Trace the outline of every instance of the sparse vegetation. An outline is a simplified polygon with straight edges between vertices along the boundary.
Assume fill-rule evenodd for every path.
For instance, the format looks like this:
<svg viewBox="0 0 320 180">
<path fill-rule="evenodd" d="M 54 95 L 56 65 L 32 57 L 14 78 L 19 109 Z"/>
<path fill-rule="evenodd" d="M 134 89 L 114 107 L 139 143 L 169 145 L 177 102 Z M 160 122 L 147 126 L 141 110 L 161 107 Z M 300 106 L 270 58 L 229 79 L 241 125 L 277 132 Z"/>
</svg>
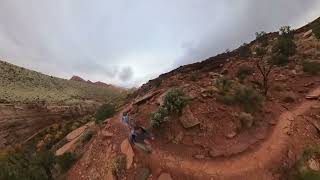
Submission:
<svg viewBox="0 0 320 180">
<path fill-rule="evenodd" d="M 116 156 L 114 160 L 113 158 L 112 165 L 112 171 L 115 176 L 120 179 L 123 178 L 126 172 L 126 165 L 127 163 L 126 156 L 122 154 L 117 156 Z"/>
<path fill-rule="evenodd" d="M 312 75 L 316 75 L 320 73 L 320 63 L 316 62 L 312 62 L 306 61 L 303 64 L 303 71 L 307 73 Z"/>
<path fill-rule="evenodd" d="M 95 118 L 97 123 L 99 123 L 104 120 L 111 117 L 116 113 L 116 109 L 114 105 L 109 103 L 110 104 L 105 104 L 103 105 L 99 108 L 98 109 L 95 114 Z"/>
</svg>

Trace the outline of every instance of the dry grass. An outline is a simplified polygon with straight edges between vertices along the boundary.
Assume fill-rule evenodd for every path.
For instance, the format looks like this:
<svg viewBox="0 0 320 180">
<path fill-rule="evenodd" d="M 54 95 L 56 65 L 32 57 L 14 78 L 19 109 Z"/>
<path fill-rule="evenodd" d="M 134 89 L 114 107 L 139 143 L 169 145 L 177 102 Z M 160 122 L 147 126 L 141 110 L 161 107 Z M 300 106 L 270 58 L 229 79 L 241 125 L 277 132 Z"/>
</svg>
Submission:
<svg viewBox="0 0 320 180">
<path fill-rule="evenodd" d="M 127 93 L 114 90 L 116 89 L 99 87 L 85 83 L 67 80 L 54 77 L 42 74 L 38 72 L 33 71 L 10 64 L 2 61 L 0 61 L 0 101 L 9 102 L 31 102 L 44 101 L 50 103 L 59 103 L 68 104 L 79 103 L 90 100 L 96 101 L 107 102 L 112 100 L 115 101 L 119 101 L 123 100 Z"/>
</svg>

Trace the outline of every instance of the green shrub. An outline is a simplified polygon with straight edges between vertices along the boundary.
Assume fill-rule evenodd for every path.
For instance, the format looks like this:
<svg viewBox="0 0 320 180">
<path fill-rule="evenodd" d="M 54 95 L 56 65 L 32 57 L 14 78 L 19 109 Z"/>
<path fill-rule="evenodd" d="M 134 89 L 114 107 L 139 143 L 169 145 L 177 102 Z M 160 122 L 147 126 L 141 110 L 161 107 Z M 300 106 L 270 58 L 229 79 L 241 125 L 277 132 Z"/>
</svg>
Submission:
<svg viewBox="0 0 320 180">
<path fill-rule="evenodd" d="M 164 99 L 164 106 L 168 111 L 170 113 L 180 113 L 187 102 L 187 98 L 184 93 L 183 93 L 181 89 L 171 89 L 166 95 Z"/>
<path fill-rule="evenodd" d="M 56 161 L 60 168 L 62 173 L 64 173 L 69 170 L 74 163 L 76 159 L 76 158 L 75 154 L 71 153 L 72 152 L 68 152 L 56 157 Z"/>
<path fill-rule="evenodd" d="M 320 39 L 320 22 L 316 23 L 313 27 L 312 30 L 315 35 L 317 39 Z"/>
<path fill-rule="evenodd" d="M 106 119 L 111 117 L 116 113 L 116 109 L 114 105 L 110 104 L 105 104 L 103 105 L 99 108 L 95 114 L 96 122 L 98 123 Z"/>
<path fill-rule="evenodd" d="M 163 107 L 160 107 L 157 112 L 152 113 L 151 118 L 151 126 L 154 128 L 159 128 L 163 122 L 165 122 L 166 117 L 169 115 L 167 108 Z"/>
<path fill-rule="evenodd" d="M 230 90 L 232 86 L 232 81 L 229 80 L 223 77 L 219 78 L 217 78 L 214 82 L 215 86 L 218 88 L 220 96 L 221 95 L 226 95 Z"/>
<path fill-rule="evenodd" d="M 303 71 L 312 75 L 316 75 L 319 74 L 320 70 L 320 63 L 316 62 L 309 62 L 307 61 L 303 63 Z"/>
<path fill-rule="evenodd" d="M 237 72 L 237 77 L 239 78 L 240 82 L 244 82 L 243 81 L 246 77 L 250 75 L 254 72 L 253 68 L 252 68 L 248 66 L 240 66 Z"/>
<path fill-rule="evenodd" d="M 274 65 L 278 65 L 280 66 L 285 65 L 289 63 L 289 61 L 288 57 L 282 54 L 275 54 L 277 55 L 273 55 L 271 60 Z"/>
<path fill-rule="evenodd" d="M 157 88 L 161 86 L 162 82 L 162 80 L 160 79 L 156 79 L 155 82 L 155 87 L 157 87 Z"/>
<path fill-rule="evenodd" d="M 182 110 L 187 103 L 188 99 L 183 92 L 179 89 L 171 89 L 166 95 L 164 99 L 164 105 L 160 107 L 157 111 L 152 113 L 151 115 L 150 122 L 152 127 L 155 128 L 159 128 L 166 120 L 169 115 L 175 113 L 181 113 Z"/>
<path fill-rule="evenodd" d="M 281 59 L 279 60 L 283 60 L 284 63 L 288 63 L 284 61 L 287 60 L 283 57 L 288 57 L 294 55 L 296 52 L 296 47 L 297 47 L 293 40 L 294 35 L 289 26 L 285 26 L 280 28 L 280 37 L 279 37 L 277 42 L 276 43 L 273 47 L 272 50 L 275 55 L 276 53 L 278 57 L 276 57 Z M 278 65 L 282 65 L 281 63 Z"/>
<path fill-rule="evenodd" d="M 288 38 L 292 39 L 294 36 L 294 32 L 292 31 L 290 26 L 284 26 L 279 29 L 279 30 L 281 37 Z"/>
<path fill-rule="evenodd" d="M 264 98 L 253 89 L 248 87 L 239 87 L 236 91 L 233 99 L 235 103 L 240 105 L 244 110 L 246 112 L 253 112 L 257 110 L 261 107 L 263 99 Z"/>
<path fill-rule="evenodd" d="M 219 94 L 217 97 L 217 101 L 221 102 L 227 105 L 232 105 L 234 102 L 234 97 L 231 95 L 227 94 L 221 95 L 223 94 Z"/>
<path fill-rule="evenodd" d="M 239 56 L 244 57 L 249 57 L 251 54 L 251 50 L 248 44 L 244 43 L 238 50 L 239 54 Z"/>
<path fill-rule="evenodd" d="M 293 40 L 290 38 L 283 37 L 279 37 L 278 41 L 276 43 L 273 47 L 273 53 L 276 53 L 284 55 L 288 57 L 294 55 L 296 52 L 296 47 L 297 47 Z"/>
<path fill-rule="evenodd" d="M 123 155 L 118 155 L 114 160 L 113 158 L 112 165 L 112 171 L 115 176 L 120 179 L 123 178 L 126 172 L 126 165 L 127 163 L 126 156 L 122 154 Z"/>
</svg>

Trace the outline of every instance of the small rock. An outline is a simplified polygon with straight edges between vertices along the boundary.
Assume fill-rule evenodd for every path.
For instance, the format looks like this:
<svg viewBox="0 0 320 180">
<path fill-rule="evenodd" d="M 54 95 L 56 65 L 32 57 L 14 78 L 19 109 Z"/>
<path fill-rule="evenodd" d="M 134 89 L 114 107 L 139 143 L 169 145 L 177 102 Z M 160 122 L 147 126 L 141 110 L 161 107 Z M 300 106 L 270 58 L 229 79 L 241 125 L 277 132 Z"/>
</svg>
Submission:
<svg viewBox="0 0 320 180">
<path fill-rule="evenodd" d="M 312 30 L 311 28 L 310 30 L 306 32 L 303 34 L 303 38 L 307 38 L 311 36 L 313 31 Z"/>
<path fill-rule="evenodd" d="M 112 172 L 109 170 L 107 176 L 106 175 L 106 180 L 116 180 L 116 179 Z"/>
<path fill-rule="evenodd" d="M 170 174 L 166 173 L 161 173 L 159 177 L 158 176 L 158 180 L 173 180 Z"/>
<path fill-rule="evenodd" d="M 225 136 L 230 139 L 234 138 L 237 134 L 234 130 L 233 132 L 230 132 L 230 133 Z"/>
<path fill-rule="evenodd" d="M 243 126 L 247 128 L 249 128 L 253 125 L 254 119 L 254 117 L 249 113 L 241 112 L 239 116 L 240 121 Z"/>
<path fill-rule="evenodd" d="M 320 166 L 318 161 L 314 159 L 310 159 L 308 162 L 308 167 L 313 170 L 315 171 L 319 171 L 320 170 Z"/>
<path fill-rule="evenodd" d="M 105 130 L 103 132 L 102 130 L 102 135 L 105 137 L 112 137 L 113 135 L 114 134 Z"/>
<path fill-rule="evenodd" d="M 199 155 L 194 155 L 194 158 L 197 159 L 204 159 L 206 157 L 204 155 L 198 154 Z"/>
<path fill-rule="evenodd" d="M 218 157 L 222 155 L 222 153 L 216 150 L 213 150 L 213 149 L 209 151 L 209 153 L 210 157 L 214 158 Z"/>
<path fill-rule="evenodd" d="M 184 128 L 188 128 L 193 127 L 199 124 L 200 124 L 199 120 L 194 116 L 191 110 L 189 105 L 188 105 L 184 108 L 183 108 L 181 117 L 179 119 L 180 121 L 184 127 Z"/>
<path fill-rule="evenodd" d="M 309 87 L 314 85 L 314 82 L 309 82 L 311 83 L 307 83 L 303 86 L 305 87 Z"/>
</svg>

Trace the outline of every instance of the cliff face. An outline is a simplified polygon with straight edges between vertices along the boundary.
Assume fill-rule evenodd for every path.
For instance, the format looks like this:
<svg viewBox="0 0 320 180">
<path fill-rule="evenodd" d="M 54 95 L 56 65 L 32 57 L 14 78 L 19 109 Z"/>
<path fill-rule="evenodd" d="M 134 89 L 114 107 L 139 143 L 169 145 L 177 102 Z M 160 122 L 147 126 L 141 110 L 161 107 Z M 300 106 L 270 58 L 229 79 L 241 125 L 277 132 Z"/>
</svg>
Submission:
<svg viewBox="0 0 320 180">
<path fill-rule="evenodd" d="M 47 127 L 55 123 L 67 120 L 72 120 L 94 112 L 97 107 L 96 104 L 77 105 L 69 106 L 49 105 L 49 106 L 42 104 L 0 104 L 0 148 L 12 144 L 16 143 L 20 143 L 28 139 L 29 137 L 38 132 L 42 129 Z"/>
</svg>

